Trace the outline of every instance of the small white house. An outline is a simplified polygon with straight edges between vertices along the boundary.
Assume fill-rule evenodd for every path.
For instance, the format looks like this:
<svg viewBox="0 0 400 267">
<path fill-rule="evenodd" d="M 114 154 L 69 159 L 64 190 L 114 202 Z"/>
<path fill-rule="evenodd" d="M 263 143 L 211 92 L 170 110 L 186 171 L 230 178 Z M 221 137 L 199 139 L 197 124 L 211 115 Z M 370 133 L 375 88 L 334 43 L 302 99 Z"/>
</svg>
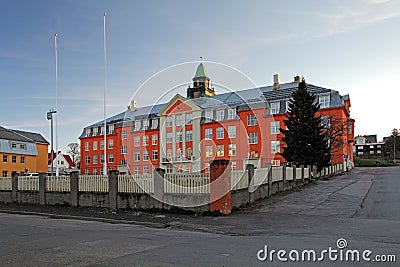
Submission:
<svg viewBox="0 0 400 267">
<path fill-rule="evenodd" d="M 57 171 L 56 170 L 57 163 L 58 161 L 58 168 L 60 173 L 68 172 L 72 170 L 76 167 L 70 156 L 71 155 L 63 154 L 59 150 L 57 157 L 56 157 L 55 153 L 48 153 L 48 172 L 52 172 L 52 161 L 53 163 L 53 172 Z"/>
</svg>

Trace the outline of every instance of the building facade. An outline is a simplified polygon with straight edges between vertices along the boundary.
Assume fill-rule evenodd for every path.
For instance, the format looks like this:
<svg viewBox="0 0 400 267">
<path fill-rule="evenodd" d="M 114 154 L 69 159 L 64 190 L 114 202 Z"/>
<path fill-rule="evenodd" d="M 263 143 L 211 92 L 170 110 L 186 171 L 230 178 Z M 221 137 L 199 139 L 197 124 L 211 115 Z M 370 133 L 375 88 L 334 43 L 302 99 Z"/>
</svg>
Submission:
<svg viewBox="0 0 400 267">
<path fill-rule="evenodd" d="M 253 164 L 259 168 L 267 166 L 268 164 L 279 165 L 286 160 L 279 154 L 284 146 L 280 129 L 285 127 L 284 123 L 288 109 L 288 102 L 300 81 L 300 77 L 296 76 L 293 82 L 280 84 L 278 76 L 274 76 L 274 85 L 219 94 L 210 86 L 210 79 L 202 62 L 197 68 L 192 86 L 188 88 L 186 97 L 177 94 L 167 103 L 137 108 L 133 103 L 127 110 L 108 119 L 104 128 L 104 121 L 85 127 L 80 137 L 81 145 L 81 173 L 92 174 L 102 174 L 104 151 L 104 130 L 107 134 L 107 170 L 116 169 L 123 173 L 138 174 L 151 173 L 154 168 L 164 168 L 166 173 L 208 171 L 210 162 L 214 159 L 230 159 L 232 169 L 243 169 L 248 164 Z M 309 91 L 316 95 L 321 108 L 319 113 L 323 118 L 325 125 L 337 124 L 341 128 L 340 145 L 333 152 L 332 163 L 338 163 L 347 160 L 353 161 L 354 121 L 350 116 L 350 99 L 348 95 L 342 96 L 337 91 L 308 84 Z"/>
<path fill-rule="evenodd" d="M 10 177 L 13 172 L 21 173 L 30 173 L 47 172 L 47 154 L 49 142 L 40 134 L 16 130 L 7 129 L 3 127 L 0 127 L 0 167 L 2 177 Z"/>
<path fill-rule="evenodd" d="M 365 159 L 383 158 L 384 156 L 385 146 L 385 142 L 377 142 L 377 136 L 375 135 L 366 135 L 362 136 L 359 136 L 355 137 L 355 146 L 354 155 L 357 157 Z"/>
</svg>

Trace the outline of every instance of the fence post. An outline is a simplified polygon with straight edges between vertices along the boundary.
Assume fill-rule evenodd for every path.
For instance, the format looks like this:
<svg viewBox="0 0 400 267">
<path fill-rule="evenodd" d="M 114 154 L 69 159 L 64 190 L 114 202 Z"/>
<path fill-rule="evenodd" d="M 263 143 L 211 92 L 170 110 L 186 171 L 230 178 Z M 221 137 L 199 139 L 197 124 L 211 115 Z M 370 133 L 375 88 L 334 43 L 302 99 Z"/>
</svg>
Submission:
<svg viewBox="0 0 400 267">
<path fill-rule="evenodd" d="M 310 182 L 312 175 L 312 166 L 311 165 L 307 165 L 307 167 L 309 174 L 308 178 Z"/>
<path fill-rule="evenodd" d="M 287 183 L 286 176 L 286 168 L 287 164 L 286 162 L 282 164 L 283 168 L 282 167 L 282 172 L 283 178 L 282 176 L 283 180 L 283 191 L 287 190 L 286 189 L 286 181 Z"/>
<path fill-rule="evenodd" d="M 13 172 L 12 175 L 12 190 L 11 201 L 13 202 L 17 202 L 18 200 L 17 194 L 18 188 L 18 174 L 17 172 Z"/>
<path fill-rule="evenodd" d="M 300 165 L 301 169 L 301 179 L 303 185 L 304 183 L 304 165 Z"/>
<path fill-rule="evenodd" d="M 79 193 L 79 176 L 78 171 L 73 171 L 70 175 L 70 190 L 71 206 L 77 207 L 78 205 L 79 207 L 78 191 Z"/>
<path fill-rule="evenodd" d="M 113 210 L 116 210 L 118 207 L 117 199 L 118 197 L 118 179 L 119 171 L 117 170 L 110 170 L 108 175 L 109 189 L 109 208 Z"/>
<path fill-rule="evenodd" d="M 246 166 L 246 170 L 248 174 L 248 183 L 249 201 L 250 203 L 254 201 L 254 190 L 255 192 L 254 185 L 254 165 L 252 164 L 247 164 Z"/>
<path fill-rule="evenodd" d="M 318 178 L 317 175 L 318 175 L 317 168 L 314 164 L 312 167 L 312 177 L 313 179 L 317 179 Z"/>
<path fill-rule="evenodd" d="M 298 185 L 297 184 L 296 170 L 296 166 L 294 163 L 292 169 L 293 174 L 293 178 L 294 186 Z"/>
<path fill-rule="evenodd" d="M 268 196 L 269 198 L 272 194 L 272 165 L 270 169 L 268 172 L 267 178 L 268 184 Z"/>
<path fill-rule="evenodd" d="M 226 215 L 231 213 L 232 209 L 232 205 L 231 190 L 232 190 L 231 183 L 231 175 L 230 160 L 213 160 L 210 165 L 210 211 L 219 211 Z"/>
<path fill-rule="evenodd" d="M 164 183 L 165 169 L 160 168 L 156 168 L 153 176 L 154 178 L 154 197 L 161 202 L 162 202 L 164 193 Z"/>
<path fill-rule="evenodd" d="M 39 176 L 39 201 L 40 205 L 45 205 L 46 203 L 46 182 L 47 174 L 45 173 L 40 173 Z"/>
</svg>

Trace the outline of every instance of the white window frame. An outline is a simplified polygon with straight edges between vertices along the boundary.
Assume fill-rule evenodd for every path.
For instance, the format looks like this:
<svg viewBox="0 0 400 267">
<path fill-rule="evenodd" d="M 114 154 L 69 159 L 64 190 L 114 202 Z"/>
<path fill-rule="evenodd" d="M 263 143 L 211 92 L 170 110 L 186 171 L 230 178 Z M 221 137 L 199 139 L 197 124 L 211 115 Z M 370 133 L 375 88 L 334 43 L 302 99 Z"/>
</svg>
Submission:
<svg viewBox="0 0 400 267">
<path fill-rule="evenodd" d="M 185 116 L 185 124 L 187 125 L 191 125 L 192 123 L 192 113 L 186 113 Z"/>
<path fill-rule="evenodd" d="M 228 120 L 231 120 L 236 119 L 236 109 L 232 108 L 229 108 L 228 111 Z"/>
<path fill-rule="evenodd" d="M 223 127 L 220 127 L 216 128 L 216 139 L 224 139 L 224 129 Z"/>
<path fill-rule="evenodd" d="M 175 115 L 175 126 L 180 127 L 178 126 L 182 126 L 183 122 L 183 115 L 181 114 L 177 114 L 179 115 Z"/>
<path fill-rule="evenodd" d="M 134 136 L 134 147 L 139 147 L 140 145 L 140 136 Z"/>
<path fill-rule="evenodd" d="M 281 153 L 280 152 L 280 141 L 276 140 L 272 140 L 274 141 L 271 141 L 271 154 Z"/>
<path fill-rule="evenodd" d="M 228 138 L 236 138 L 236 126 L 234 125 L 232 126 L 228 126 Z"/>
<path fill-rule="evenodd" d="M 205 139 L 212 139 L 212 135 L 213 133 L 212 128 L 206 128 L 205 131 Z"/>
<path fill-rule="evenodd" d="M 144 150 L 143 153 L 143 161 L 149 161 L 149 154 L 148 150 Z"/>
<path fill-rule="evenodd" d="M 122 155 L 127 154 L 127 145 L 122 145 L 121 148 L 121 154 L 124 154 Z"/>
<path fill-rule="evenodd" d="M 122 130 L 121 133 L 121 140 L 123 140 L 127 139 L 127 131 L 126 130 Z"/>
<path fill-rule="evenodd" d="M 236 156 L 236 144 L 234 143 L 232 143 L 228 145 L 228 156 Z"/>
<path fill-rule="evenodd" d="M 252 126 L 257 125 L 257 115 L 255 114 L 248 114 L 247 117 L 247 126 Z"/>
<path fill-rule="evenodd" d="M 270 104 L 271 114 L 279 114 L 280 110 L 280 102 L 273 102 Z"/>
<path fill-rule="evenodd" d="M 157 145 L 158 143 L 158 134 L 152 134 L 152 145 Z"/>
<path fill-rule="evenodd" d="M 217 149 L 216 154 L 217 157 L 224 157 L 224 145 L 217 145 Z"/>
<path fill-rule="evenodd" d="M 213 147 L 211 146 L 205 146 L 205 157 L 208 158 L 212 157 L 213 155 Z"/>
<path fill-rule="evenodd" d="M 167 132 L 166 135 L 166 143 L 172 143 L 173 141 L 173 133 L 171 132 Z"/>
<path fill-rule="evenodd" d="M 152 150 L 152 160 L 158 160 L 158 150 Z"/>
<path fill-rule="evenodd" d="M 216 121 L 223 121 L 225 116 L 225 110 L 223 109 L 219 109 L 221 110 L 216 110 Z"/>
<path fill-rule="evenodd" d="M 270 132 L 272 135 L 279 134 L 280 132 L 280 121 L 273 121 L 271 122 L 270 123 Z"/>
<path fill-rule="evenodd" d="M 115 154 L 112 153 L 108 154 L 108 163 L 114 163 L 114 155 Z"/>
<path fill-rule="evenodd" d="M 319 102 L 320 108 L 329 108 L 330 100 L 330 96 L 329 94 L 327 95 L 319 95 Z"/>
<path fill-rule="evenodd" d="M 143 146 L 148 146 L 149 144 L 149 136 L 148 135 L 144 135 L 143 138 L 142 142 L 143 140 Z"/>
<path fill-rule="evenodd" d="M 191 130 L 187 130 L 186 133 L 186 142 L 189 142 L 193 140 L 193 131 Z"/>
<path fill-rule="evenodd" d="M 172 127 L 173 123 L 173 117 L 171 116 L 167 116 L 166 119 L 166 127 Z"/>
<path fill-rule="evenodd" d="M 85 151 L 90 151 L 90 142 L 85 142 Z"/>
<path fill-rule="evenodd" d="M 256 132 L 249 132 L 248 135 L 248 143 L 251 144 L 258 144 L 258 133 Z"/>
</svg>

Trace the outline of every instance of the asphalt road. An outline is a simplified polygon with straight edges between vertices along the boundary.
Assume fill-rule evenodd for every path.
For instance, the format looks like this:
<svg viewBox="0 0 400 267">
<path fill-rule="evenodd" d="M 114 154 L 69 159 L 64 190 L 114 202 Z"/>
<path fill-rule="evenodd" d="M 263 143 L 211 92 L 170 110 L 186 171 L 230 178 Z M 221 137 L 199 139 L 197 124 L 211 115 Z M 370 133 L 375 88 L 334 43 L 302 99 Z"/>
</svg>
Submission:
<svg viewBox="0 0 400 267">
<path fill-rule="evenodd" d="M 312 265 L 325 266 L 376 266 L 377 255 L 389 259 L 393 254 L 398 262 L 380 263 L 384 266 L 399 266 L 400 254 L 400 167 L 386 168 L 356 168 L 351 173 L 326 181 L 320 181 L 301 190 L 274 197 L 270 200 L 264 201 L 246 210 L 222 217 L 190 216 L 178 217 L 166 215 L 164 229 L 132 224 L 115 224 L 92 221 L 64 219 L 57 219 L 41 216 L 0 213 L 0 266 L 58 266 L 62 265 L 81 266 L 249 266 L 308 266 Z M 329 260 L 328 253 L 322 254 L 324 260 L 319 262 L 309 262 L 305 253 L 306 261 L 296 262 L 292 261 L 298 251 L 300 260 L 304 250 L 315 250 L 317 258 L 321 257 L 321 251 L 330 249 L 335 251 Z M 270 254 L 272 250 L 285 250 L 287 254 L 282 254 L 281 258 L 287 258 L 288 262 L 279 261 L 276 251 L 272 261 L 268 258 L 264 261 L 259 261 L 256 254 L 266 246 Z M 347 262 L 344 255 L 340 261 L 340 254 L 345 255 L 348 250 L 357 250 L 360 254 L 360 262 Z M 336 242 L 341 238 L 346 239 L 347 247 L 339 249 Z M 362 257 L 362 253 L 368 249 L 372 252 L 365 257 L 371 260 L 366 262 Z M 263 257 L 264 253 L 260 251 L 259 256 Z M 336 254 L 338 259 L 332 260 Z"/>
</svg>

